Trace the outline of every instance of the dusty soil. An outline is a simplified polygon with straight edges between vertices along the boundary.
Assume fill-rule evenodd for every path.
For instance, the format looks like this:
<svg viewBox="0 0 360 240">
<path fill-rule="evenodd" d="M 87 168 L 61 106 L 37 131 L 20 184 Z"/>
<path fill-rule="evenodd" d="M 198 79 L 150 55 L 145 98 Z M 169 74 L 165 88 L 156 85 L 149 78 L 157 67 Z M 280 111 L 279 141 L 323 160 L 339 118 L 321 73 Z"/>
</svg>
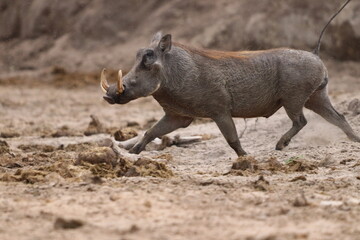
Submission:
<svg viewBox="0 0 360 240">
<path fill-rule="evenodd" d="M 246 131 L 243 119 L 235 119 L 244 149 L 250 154 L 246 157 L 238 159 L 226 143 L 214 123 L 210 121 L 198 120 L 187 128 L 170 134 L 183 136 L 200 135 L 205 136 L 201 142 L 180 146 L 171 146 L 158 151 L 151 147 L 138 156 L 129 154 L 123 149 L 116 153 L 109 143 L 109 139 L 117 130 L 126 128 L 136 133 L 140 133 L 162 115 L 162 110 L 152 98 L 139 99 L 123 106 L 110 106 L 103 101 L 96 77 L 92 74 L 63 75 L 59 77 L 57 71 L 21 78 L 1 79 L 0 98 L 0 193 L 0 239 L 224 239 L 360 239 L 360 145 L 349 141 L 342 132 L 311 112 L 305 111 L 309 124 L 298 134 L 284 151 L 274 151 L 276 141 L 292 125 L 282 109 L 269 119 L 248 119 Z M 348 104 L 353 100 L 360 97 L 360 64 L 353 62 L 336 62 L 327 60 L 331 75 L 330 92 L 336 108 L 343 113 L 356 131 L 360 133 L 360 115 L 348 109 Z M 87 135 L 89 128 L 97 130 Z"/>
</svg>

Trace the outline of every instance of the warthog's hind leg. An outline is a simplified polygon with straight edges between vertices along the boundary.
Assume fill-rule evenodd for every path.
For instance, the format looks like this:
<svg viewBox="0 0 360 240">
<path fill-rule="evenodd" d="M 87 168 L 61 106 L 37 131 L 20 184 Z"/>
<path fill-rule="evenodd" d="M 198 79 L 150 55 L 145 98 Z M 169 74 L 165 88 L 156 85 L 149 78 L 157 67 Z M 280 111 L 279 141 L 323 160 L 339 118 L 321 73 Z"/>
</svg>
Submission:
<svg viewBox="0 0 360 240">
<path fill-rule="evenodd" d="M 343 115 L 337 112 L 332 105 L 327 94 L 326 89 L 326 88 L 323 89 L 315 92 L 309 99 L 305 104 L 305 107 L 313 111 L 321 116 L 329 122 L 338 127 L 347 135 L 349 139 L 356 142 L 360 142 L 360 138 L 353 130 Z"/>
<path fill-rule="evenodd" d="M 276 145 L 276 150 L 281 150 L 289 144 L 293 136 L 294 137 L 307 123 L 307 121 L 304 115 L 302 110 L 303 106 L 301 105 L 296 106 L 289 104 L 289 106 L 284 105 L 287 114 L 291 120 L 292 120 L 293 124 L 290 130 L 287 131 L 280 139 Z"/>
</svg>

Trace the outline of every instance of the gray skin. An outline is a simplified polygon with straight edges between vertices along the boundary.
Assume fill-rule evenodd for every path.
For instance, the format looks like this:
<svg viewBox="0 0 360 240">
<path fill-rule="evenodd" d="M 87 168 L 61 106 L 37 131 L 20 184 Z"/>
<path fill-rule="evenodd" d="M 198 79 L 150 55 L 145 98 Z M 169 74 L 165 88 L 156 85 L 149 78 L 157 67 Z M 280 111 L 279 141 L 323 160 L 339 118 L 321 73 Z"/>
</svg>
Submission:
<svg viewBox="0 0 360 240">
<path fill-rule="evenodd" d="M 299 132 L 307 123 L 303 113 L 303 107 L 310 109 L 341 129 L 353 141 L 360 142 L 360 138 L 356 135 L 344 117 L 335 110 L 330 101 L 327 92 L 328 72 L 320 58 L 315 54 L 307 51 L 288 49 L 274 49 L 263 51 L 224 52 L 196 49 L 172 42 L 169 34 L 163 36 L 158 32 L 153 38 L 149 47 L 137 51 L 136 62 L 128 74 L 124 77 L 123 84 L 125 88 L 123 94 L 118 94 L 116 84 L 110 86 L 104 99 L 113 104 L 124 104 L 135 99 L 151 95 L 156 99 L 163 108 L 165 116 L 146 132 L 142 138 L 128 151 L 137 154 L 144 150 L 146 145 L 156 137 L 160 137 L 177 129 L 188 127 L 195 117 L 210 118 L 215 122 L 228 143 L 238 156 L 247 154 L 241 146 L 232 117 L 248 118 L 269 117 L 283 106 L 293 125 L 280 139 L 275 146 L 279 151 L 289 144 L 291 138 Z"/>
</svg>

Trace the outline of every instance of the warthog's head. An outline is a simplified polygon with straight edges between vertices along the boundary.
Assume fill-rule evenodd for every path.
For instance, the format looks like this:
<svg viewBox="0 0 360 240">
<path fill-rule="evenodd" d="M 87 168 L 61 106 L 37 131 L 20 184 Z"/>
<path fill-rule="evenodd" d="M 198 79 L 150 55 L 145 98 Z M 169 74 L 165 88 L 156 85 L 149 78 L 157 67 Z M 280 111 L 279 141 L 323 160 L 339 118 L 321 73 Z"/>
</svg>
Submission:
<svg viewBox="0 0 360 240">
<path fill-rule="evenodd" d="M 171 35 L 167 34 L 161 38 L 161 33 L 157 33 L 154 37 L 149 47 L 141 49 L 137 52 L 135 63 L 129 73 L 125 75 L 123 80 L 121 70 L 119 71 L 117 83 L 110 86 L 106 80 L 105 69 L 101 72 L 101 89 L 107 94 L 103 97 L 109 104 L 124 104 L 130 101 L 141 97 L 145 97 L 154 94 L 161 86 L 162 78 L 161 69 L 165 54 L 171 49 Z"/>
</svg>

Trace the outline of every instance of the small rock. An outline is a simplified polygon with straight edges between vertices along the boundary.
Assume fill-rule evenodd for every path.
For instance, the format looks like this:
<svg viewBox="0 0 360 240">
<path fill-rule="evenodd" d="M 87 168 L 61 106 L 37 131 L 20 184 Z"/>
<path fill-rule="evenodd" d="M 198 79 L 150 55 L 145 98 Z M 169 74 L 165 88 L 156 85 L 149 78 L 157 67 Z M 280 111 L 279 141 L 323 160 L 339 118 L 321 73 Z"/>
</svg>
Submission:
<svg viewBox="0 0 360 240">
<path fill-rule="evenodd" d="M 51 71 L 51 74 L 58 75 L 65 75 L 67 73 L 65 69 L 59 66 L 54 66 Z"/>
<path fill-rule="evenodd" d="M 355 160 L 356 159 L 344 159 L 340 161 L 340 164 L 345 165 L 349 162 L 351 162 Z"/>
<path fill-rule="evenodd" d="M 59 217 L 55 220 L 54 227 L 56 229 L 74 229 L 82 227 L 85 224 L 82 221 L 73 219 L 66 219 Z"/>
<path fill-rule="evenodd" d="M 92 176 L 90 179 L 93 184 L 100 184 L 104 183 L 103 179 L 99 176 Z"/>
<path fill-rule="evenodd" d="M 101 133 L 104 133 L 105 131 L 103 126 L 99 120 L 97 116 L 93 115 L 90 115 L 91 120 L 87 128 L 84 132 L 84 135 L 87 136 L 93 135 Z"/>
<path fill-rule="evenodd" d="M 134 121 L 130 121 L 128 122 L 127 123 L 127 127 L 139 127 L 140 125 L 138 122 Z"/>
<path fill-rule="evenodd" d="M 111 194 L 109 198 L 111 201 L 116 201 L 121 198 L 119 194 Z"/>
<path fill-rule="evenodd" d="M 290 182 L 301 181 L 306 181 L 307 180 L 305 176 L 303 175 L 299 176 L 298 176 L 290 180 Z"/>
<path fill-rule="evenodd" d="M 19 137 L 20 135 L 20 134 L 16 132 L 11 130 L 6 130 L 8 131 L 4 131 L 0 133 L 0 137 L 5 138 L 12 138 Z"/>
<path fill-rule="evenodd" d="M 162 136 L 161 138 L 161 142 L 160 146 L 157 147 L 158 151 L 164 150 L 166 147 L 170 147 L 170 146 L 174 145 L 174 143 L 173 139 L 167 136 Z"/>
<path fill-rule="evenodd" d="M 50 135 L 53 137 L 57 137 L 55 138 L 59 137 L 70 136 L 74 136 L 74 133 L 72 133 L 68 126 L 63 126 L 55 132 Z"/>
<path fill-rule="evenodd" d="M 299 194 L 295 199 L 293 203 L 293 206 L 296 207 L 301 207 L 308 206 L 309 204 L 306 198 L 304 193 L 303 192 Z"/>
<path fill-rule="evenodd" d="M 254 157 L 246 156 L 241 156 L 236 160 L 237 161 L 233 163 L 232 168 L 234 170 L 244 170 L 242 171 L 249 169 L 251 171 L 253 171 L 256 167 L 256 161 Z"/>
<path fill-rule="evenodd" d="M 152 207 L 152 205 L 150 201 L 145 201 L 144 204 L 145 207 L 150 208 Z"/>
<path fill-rule="evenodd" d="M 201 186 L 208 186 L 213 184 L 214 182 L 214 180 L 210 179 L 208 180 L 206 180 L 199 182 L 200 187 Z"/>
<path fill-rule="evenodd" d="M 131 225 L 130 230 L 129 228 L 128 233 L 134 233 L 139 231 L 140 229 L 136 224 L 132 224 L 134 225 Z"/>
<path fill-rule="evenodd" d="M 356 98 L 357 99 L 354 99 L 350 102 L 348 106 L 348 110 L 354 112 L 352 113 L 356 115 L 360 114 L 360 100 Z"/>
<path fill-rule="evenodd" d="M 20 168 L 24 167 L 20 164 L 16 162 L 12 162 L 7 164 L 4 166 L 4 167 L 12 169 L 13 168 Z"/>
<path fill-rule="evenodd" d="M 265 180 L 264 176 L 260 175 L 262 176 L 259 176 L 258 180 L 256 180 L 253 184 L 254 188 L 261 191 L 267 191 L 269 189 L 269 185 L 270 185 L 269 181 Z"/>
<path fill-rule="evenodd" d="M 138 135 L 137 131 L 132 128 L 122 128 L 124 129 L 117 130 L 114 134 L 114 136 L 115 140 L 119 141 L 123 141 L 128 140 L 137 136 L 139 136 Z"/>
</svg>

